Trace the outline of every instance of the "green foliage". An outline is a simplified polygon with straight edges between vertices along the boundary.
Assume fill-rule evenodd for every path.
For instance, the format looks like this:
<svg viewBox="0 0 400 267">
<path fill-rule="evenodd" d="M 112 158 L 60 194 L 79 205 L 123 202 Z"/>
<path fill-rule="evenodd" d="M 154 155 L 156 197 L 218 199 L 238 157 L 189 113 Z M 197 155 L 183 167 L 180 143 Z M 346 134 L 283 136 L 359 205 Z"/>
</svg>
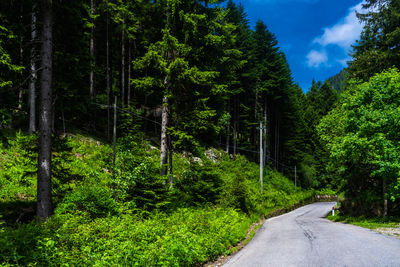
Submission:
<svg viewBox="0 0 400 267">
<path fill-rule="evenodd" d="M 23 265 L 33 264 L 48 265 L 62 265 L 66 264 L 77 265 L 136 265 L 145 266 L 149 265 L 168 266 L 176 265 L 185 266 L 199 264 L 226 252 L 229 246 L 236 244 L 245 237 L 250 223 L 248 218 L 232 209 L 206 208 L 202 209 L 181 209 L 170 215 L 157 214 L 146 220 L 142 221 L 131 215 L 125 215 L 121 217 L 111 217 L 90 221 L 84 214 L 66 215 L 61 215 L 54 217 L 43 226 L 31 224 L 16 229 L 8 228 L 1 228 L 3 232 L 1 242 L 0 254 L 3 263 Z"/>
<path fill-rule="evenodd" d="M 380 1 L 372 0 L 368 0 L 363 3 L 364 10 L 358 16 L 364 27 L 359 40 L 354 47 L 353 58 L 350 65 L 349 70 L 352 78 L 356 78 L 365 81 L 367 81 L 374 75 L 390 68 L 395 67 L 399 68 L 399 51 L 398 42 L 400 35 L 398 28 L 399 24 L 398 18 L 400 13 L 400 5 L 398 1 L 394 0 L 384 0 Z"/>
<path fill-rule="evenodd" d="M 393 212 L 397 212 L 396 207 L 400 196 L 398 192 L 400 186 L 399 181 L 400 165 L 398 153 L 399 142 L 398 133 L 400 129 L 399 118 L 400 102 L 400 75 L 395 68 L 372 77 L 369 82 L 360 84 L 355 82 L 351 83 L 343 98 L 342 103 L 320 122 L 318 130 L 321 137 L 330 153 L 331 159 L 330 169 L 337 175 L 336 183 L 340 185 L 349 201 L 354 201 L 361 212 L 370 212 L 379 213 L 383 196 L 392 200 Z M 386 188 L 382 185 L 386 183 Z"/>
<path fill-rule="evenodd" d="M 7 78 L 3 76 L 9 72 L 16 72 L 20 71 L 24 68 L 23 67 L 15 65 L 12 62 L 10 54 L 8 53 L 4 47 L 4 43 L 6 43 L 11 39 L 15 38 L 16 36 L 12 34 L 9 30 L 0 24 L 0 68 L 1 70 L 5 70 L 7 71 L 2 71 L 0 75 L 0 91 L 3 87 L 10 86 L 14 83 L 10 80 L 6 80 Z M 1 24 L 2 20 L 0 20 Z"/>
<path fill-rule="evenodd" d="M 94 185 L 85 185 L 78 187 L 74 190 L 67 193 L 63 200 L 58 206 L 55 212 L 56 214 L 60 214 L 79 211 L 86 212 L 91 218 L 104 217 L 108 215 L 116 215 L 118 212 L 118 206 L 116 201 L 114 200 L 112 191 L 107 188 Z"/>
<path fill-rule="evenodd" d="M 306 103 L 304 113 L 304 118 L 306 123 L 305 134 L 309 142 L 307 146 L 308 153 L 305 153 L 302 161 L 300 165 L 301 184 L 306 187 L 310 187 L 317 188 L 324 187 L 332 183 L 332 178 L 326 172 L 325 168 L 329 160 L 329 154 L 321 143 L 321 142 L 316 129 L 320 121 L 328 112 L 334 108 L 339 98 L 338 92 L 334 90 L 328 81 L 323 83 L 313 81 L 312 85 L 309 91 L 307 92 L 305 101 Z"/>
<path fill-rule="evenodd" d="M 212 148 L 214 162 L 203 155 L 197 164 L 192 156 L 174 155 L 176 185 L 170 192 L 164 178 L 159 177 L 158 150 L 135 137 L 129 136 L 118 139 L 115 190 L 118 201 L 114 199 L 112 191 L 111 167 L 105 171 L 100 166 L 110 166 L 111 149 L 109 145 L 81 135 L 70 135 L 55 141 L 54 157 L 62 167 L 56 167 L 55 181 L 65 181 L 65 188 L 55 183 L 55 192 L 59 192 L 55 213 L 45 225 L 32 222 L 35 202 L 24 200 L 14 201 L 19 198 L 4 191 L 5 198 L 0 203 L 0 211 L 5 217 L 6 224 L 0 223 L 0 259 L 3 264 L 22 265 L 156 265 L 166 266 L 177 265 L 189 266 L 203 263 L 220 255 L 230 253 L 230 247 L 243 240 L 251 223 L 274 210 L 291 206 L 312 196 L 312 192 L 296 191 L 292 182 L 277 172 L 267 169 L 265 174 L 264 195 L 259 192 L 258 165 L 239 155 L 232 161 L 227 154 Z M 10 167 L 27 168 L 18 162 L 20 155 L 29 155 L 27 151 L 36 149 L 35 137 L 16 132 L 14 137 L 12 132 L 6 134 L 8 141 L 1 144 L 2 156 L 14 157 L 14 164 Z M 26 190 L 25 185 L 13 180 L 14 187 Z M 26 219 L 20 215 L 27 210 L 33 211 Z M 3 173 L 10 173 L 7 167 Z M 25 224 L 15 224 L 16 220 Z M 28 185 L 34 190 L 36 186 Z M 29 199 L 34 199 L 34 193 Z"/>
<path fill-rule="evenodd" d="M 191 164 L 189 169 L 184 171 L 181 178 L 176 181 L 175 189 L 176 189 L 173 193 L 174 203 L 184 203 L 187 205 L 195 206 L 207 204 L 215 204 L 218 198 L 221 191 L 221 178 L 213 166 L 203 166 L 196 164 Z"/>
<path fill-rule="evenodd" d="M 331 77 L 326 80 L 332 87 L 332 88 L 338 92 L 342 92 L 345 88 L 347 77 L 348 79 L 349 74 L 347 69 L 343 69 L 337 74 Z"/>
<path fill-rule="evenodd" d="M 159 172 L 159 162 L 153 158 L 151 152 L 146 150 L 146 145 L 144 146 L 136 141 L 131 135 L 123 138 L 119 139 L 118 146 L 118 151 L 116 157 L 116 171 L 115 186 L 117 198 L 125 202 L 128 207 L 135 211 L 147 213 L 155 209 L 161 209 L 169 202 L 166 200 L 168 189 L 165 177 L 160 177 Z"/>
<path fill-rule="evenodd" d="M 323 188 L 325 189 L 316 190 L 315 193 L 317 195 L 321 195 L 336 196 L 337 194 L 337 192 L 329 188 Z"/>
<path fill-rule="evenodd" d="M 26 135 L 19 131 L 13 136 L 9 136 L 13 133 L 7 133 L 8 141 L 0 143 L 0 160 L 2 164 L 0 164 L 0 199 L 4 201 L 23 199 L 33 199 L 36 195 L 36 176 L 37 168 L 36 163 L 37 157 L 36 146 L 37 144 L 35 135 Z M 3 134 L 7 134 L 4 130 Z"/>
</svg>

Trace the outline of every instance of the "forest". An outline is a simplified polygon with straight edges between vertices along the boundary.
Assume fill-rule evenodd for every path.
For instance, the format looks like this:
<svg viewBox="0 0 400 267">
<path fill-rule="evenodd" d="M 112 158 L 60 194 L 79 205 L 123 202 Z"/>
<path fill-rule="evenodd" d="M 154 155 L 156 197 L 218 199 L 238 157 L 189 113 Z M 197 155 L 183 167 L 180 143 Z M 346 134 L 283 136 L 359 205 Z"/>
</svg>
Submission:
<svg viewBox="0 0 400 267">
<path fill-rule="evenodd" d="M 251 28 L 244 6 L 229 0 L 134 0 L 82 0 L 72 1 L 50 0 L 5 0 L 0 3 L 0 260 L 5 266 L 24 265 L 178 265 L 189 266 L 202 264 L 235 251 L 235 246 L 249 235 L 249 226 L 270 214 L 312 201 L 315 194 L 339 194 L 342 214 L 374 216 L 400 216 L 400 83 L 399 2 L 394 0 L 367 0 L 364 4 L 365 13 L 357 14 L 364 27 L 360 38 L 353 47 L 349 67 L 327 81 L 313 81 L 306 94 L 293 79 L 289 65 L 276 37 L 261 19 Z M 259 165 L 264 167 L 260 181 Z"/>
</svg>

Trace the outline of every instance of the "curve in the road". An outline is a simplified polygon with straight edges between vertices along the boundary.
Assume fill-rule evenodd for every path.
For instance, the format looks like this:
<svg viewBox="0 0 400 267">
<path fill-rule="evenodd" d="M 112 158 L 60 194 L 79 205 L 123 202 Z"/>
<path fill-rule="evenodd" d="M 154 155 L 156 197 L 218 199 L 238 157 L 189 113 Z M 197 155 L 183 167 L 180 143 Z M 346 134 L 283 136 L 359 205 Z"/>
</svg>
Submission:
<svg viewBox="0 0 400 267">
<path fill-rule="evenodd" d="M 302 207 L 289 213 L 267 220 L 256 234 L 251 242 L 228 261 L 224 266 L 322 266 L 393 266 L 400 267 L 400 240 L 392 237 L 359 227 L 340 223 L 334 223 L 324 218 L 335 204 L 333 201 L 325 203 L 316 203 Z"/>
</svg>

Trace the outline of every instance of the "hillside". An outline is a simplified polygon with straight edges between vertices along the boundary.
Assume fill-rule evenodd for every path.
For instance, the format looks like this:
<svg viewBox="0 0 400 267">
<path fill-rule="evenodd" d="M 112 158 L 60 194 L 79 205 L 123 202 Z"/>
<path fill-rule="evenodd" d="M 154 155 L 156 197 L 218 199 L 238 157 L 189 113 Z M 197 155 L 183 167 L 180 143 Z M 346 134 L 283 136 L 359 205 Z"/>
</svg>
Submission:
<svg viewBox="0 0 400 267">
<path fill-rule="evenodd" d="M 8 264 L 27 265 L 31 264 L 48 265 L 93 265 L 107 262 L 111 265 L 191 265 L 201 263 L 230 252 L 230 248 L 245 238 L 249 226 L 274 210 L 291 206 L 313 196 L 313 191 L 295 190 L 293 182 L 279 173 L 268 168 L 265 172 L 264 193 L 260 194 L 258 165 L 239 155 L 232 159 L 224 152 L 213 149 L 204 150 L 198 158 L 185 152 L 173 154 L 175 187 L 169 190 L 166 179 L 159 176 L 159 150 L 142 139 L 126 138 L 119 140 L 117 148 L 115 182 L 112 178 L 112 147 L 103 141 L 81 134 L 69 134 L 55 138 L 53 159 L 56 164 L 53 170 L 53 194 L 55 213 L 48 222 L 41 226 L 33 222 L 36 193 L 36 137 L 19 132 L 3 132 L 3 140 L 0 145 L 1 162 L 0 171 L 0 207 L 2 216 L 0 248 L 1 262 Z"/>
<path fill-rule="evenodd" d="M 345 69 L 344 69 L 337 74 L 331 77 L 326 80 L 332 87 L 334 89 L 339 92 L 343 91 L 345 85 L 345 81 L 347 80 L 348 71 Z"/>
</svg>

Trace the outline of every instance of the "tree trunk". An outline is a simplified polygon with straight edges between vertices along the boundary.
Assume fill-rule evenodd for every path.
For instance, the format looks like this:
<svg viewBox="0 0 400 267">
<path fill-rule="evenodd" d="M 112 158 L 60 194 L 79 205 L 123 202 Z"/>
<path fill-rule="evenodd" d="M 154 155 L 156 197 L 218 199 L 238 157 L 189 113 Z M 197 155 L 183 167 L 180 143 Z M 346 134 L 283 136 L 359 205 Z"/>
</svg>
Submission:
<svg viewBox="0 0 400 267">
<path fill-rule="evenodd" d="M 121 90 L 122 106 L 124 106 L 125 102 L 125 37 L 124 30 L 122 30 L 121 50 Z"/>
<path fill-rule="evenodd" d="M 160 163 L 161 167 L 160 174 L 162 176 L 166 175 L 167 171 L 168 149 L 167 130 L 168 122 L 168 112 L 169 114 L 168 105 L 168 100 L 166 96 L 164 95 L 163 99 L 162 116 L 161 130 L 161 134 Z M 167 79 L 166 77 L 165 80 Z"/>
<path fill-rule="evenodd" d="M 29 94 L 29 133 L 37 132 L 36 131 L 36 88 L 35 90 L 37 77 L 35 59 L 36 61 L 36 49 L 35 45 L 37 33 L 36 28 L 37 24 L 36 11 L 36 3 L 34 3 L 32 7 L 31 22 L 31 43 L 32 43 L 30 59 L 30 71 Z"/>
<path fill-rule="evenodd" d="M 41 105 L 39 125 L 39 141 L 38 164 L 37 198 L 37 213 L 38 219 L 45 220 L 50 216 L 52 211 L 51 194 L 51 145 L 52 95 L 52 23 L 52 11 L 51 0 L 42 0 L 42 17 L 43 21 L 42 32 L 42 47 L 41 56 L 42 60 L 41 85 Z"/>
<path fill-rule="evenodd" d="M 95 98 L 95 90 L 94 79 L 95 55 L 95 47 L 94 34 L 95 28 L 94 23 L 95 23 L 93 18 L 92 20 L 93 26 L 91 27 L 90 42 L 90 76 L 89 80 L 90 86 L 90 96 L 92 100 Z M 92 16 L 94 15 L 95 11 L 95 9 L 94 0 L 91 0 L 91 7 L 90 11 Z"/>
<path fill-rule="evenodd" d="M 108 0 L 107 2 L 107 9 L 106 28 L 106 77 L 107 97 L 107 138 L 109 142 L 110 140 L 110 107 L 110 71 L 109 52 L 109 19 L 108 4 Z"/>
<path fill-rule="evenodd" d="M 128 88 L 127 99 L 127 104 L 128 108 L 130 107 L 131 89 L 131 81 L 130 83 L 131 77 L 131 58 L 131 39 L 129 39 L 128 44 L 128 80 L 127 78 L 128 82 L 127 84 Z"/>
<path fill-rule="evenodd" d="M 22 82 L 19 86 L 18 101 L 18 107 L 17 112 L 21 111 L 22 110 L 23 96 L 23 89 Z M 20 55 L 20 66 L 24 66 L 23 57 L 24 51 L 23 47 L 24 37 L 23 33 L 21 31 L 20 40 L 20 51 L 19 57 Z M 20 24 L 23 25 L 24 25 L 23 16 L 23 3 L 21 3 L 20 10 Z M 23 81 L 23 70 L 20 71 L 21 78 Z"/>
</svg>

